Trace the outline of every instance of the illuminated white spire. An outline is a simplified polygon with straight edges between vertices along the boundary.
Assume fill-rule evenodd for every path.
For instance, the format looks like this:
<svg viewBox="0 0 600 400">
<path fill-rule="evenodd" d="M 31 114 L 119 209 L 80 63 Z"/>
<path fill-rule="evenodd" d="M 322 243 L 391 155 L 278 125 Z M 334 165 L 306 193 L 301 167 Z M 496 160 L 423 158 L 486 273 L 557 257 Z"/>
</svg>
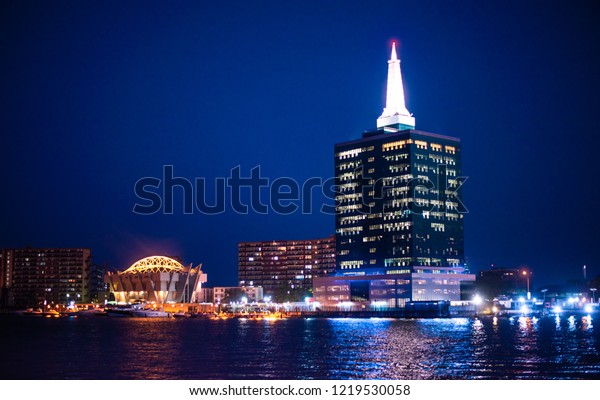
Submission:
<svg viewBox="0 0 600 400">
<path fill-rule="evenodd" d="M 408 111 L 405 104 L 404 92 L 400 65 L 400 61 L 397 56 L 395 41 L 393 43 L 390 60 L 388 62 L 388 77 L 387 84 L 386 105 L 381 116 L 377 120 L 377 128 L 392 125 L 401 125 L 401 129 L 415 129 L 415 119 Z"/>
</svg>

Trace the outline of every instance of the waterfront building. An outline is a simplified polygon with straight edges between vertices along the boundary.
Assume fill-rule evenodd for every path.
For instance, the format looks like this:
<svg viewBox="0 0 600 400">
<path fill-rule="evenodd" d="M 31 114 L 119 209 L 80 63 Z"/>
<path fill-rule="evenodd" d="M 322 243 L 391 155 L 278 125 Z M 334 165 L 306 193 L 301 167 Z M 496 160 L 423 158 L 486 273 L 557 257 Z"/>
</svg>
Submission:
<svg viewBox="0 0 600 400">
<path fill-rule="evenodd" d="M 207 287 L 203 286 L 197 293 L 199 303 L 213 303 L 213 288 L 211 287 Z"/>
<path fill-rule="evenodd" d="M 460 282 L 474 280 L 475 276 L 464 272 L 463 214 L 462 195 L 460 187 L 461 167 L 461 144 L 459 138 L 416 130 L 414 116 L 406 109 L 400 64 L 394 43 L 388 65 L 388 75 L 386 105 L 382 114 L 377 120 L 377 128 L 364 133 L 361 139 L 335 144 L 336 222 L 336 276 L 320 278 L 314 284 L 315 298 L 322 303 L 341 301 L 383 301 L 389 306 L 403 306 L 407 301 L 460 300 Z"/>
<path fill-rule="evenodd" d="M 117 303 L 122 304 L 137 302 L 148 302 L 163 303 L 167 302 L 190 303 L 199 302 L 199 296 L 202 286 L 207 280 L 207 274 L 202 272 L 201 265 L 194 267 L 190 264 L 186 267 L 172 258 L 163 256 L 151 256 L 138 261 L 122 272 L 107 272 L 105 280 L 114 296 Z"/>
<path fill-rule="evenodd" d="M 264 297 L 264 289 L 260 286 L 246 286 L 242 287 L 244 294 L 245 299 L 250 303 L 258 302 L 262 302 Z"/>
<path fill-rule="evenodd" d="M 335 271 L 335 238 L 333 235 L 326 238 L 307 240 L 284 240 L 253 242 L 241 242 L 238 246 L 238 273 L 240 286 L 262 286 L 265 295 L 276 297 L 282 300 L 288 295 L 296 294 L 301 301 L 312 289 L 313 278 L 327 275 Z"/>
<path fill-rule="evenodd" d="M 84 303 L 90 301 L 90 278 L 91 250 L 86 248 L 16 248 L 2 250 L 0 260 L 0 280 L 2 307 L 35 307 L 53 304 Z"/>
<path fill-rule="evenodd" d="M 477 290 L 481 295 L 490 300 L 501 295 L 516 298 L 520 296 L 527 296 L 528 292 L 532 291 L 533 285 L 532 273 L 528 269 L 506 268 L 492 266 L 489 270 L 485 270 L 479 271 L 476 283 Z"/>
<path fill-rule="evenodd" d="M 263 288 L 259 286 L 242 286 L 240 287 L 225 287 L 203 288 L 200 297 L 200 302 L 213 303 L 213 304 L 237 302 L 241 302 L 245 300 L 248 303 L 255 303 L 263 301 Z"/>
<path fill-rule="evenodd" d="M 104 300 L 108 300 L 107 295 L 109 292 L 109 285 L 105 282 L 104 277 L 108 269 L 107 265 L 101 265 L 96 263 L 92 263 L 90 270 L 89 276 L 90 288 L 90 301 L 94 303 L 104 303 Z"/>
</svg>

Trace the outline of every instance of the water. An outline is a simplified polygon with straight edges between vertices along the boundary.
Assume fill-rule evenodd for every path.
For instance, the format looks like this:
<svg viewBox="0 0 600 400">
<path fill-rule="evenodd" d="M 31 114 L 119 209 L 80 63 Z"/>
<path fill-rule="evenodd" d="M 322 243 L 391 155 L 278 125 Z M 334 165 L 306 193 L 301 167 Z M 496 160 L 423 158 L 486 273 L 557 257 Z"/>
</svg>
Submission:
<svg viewBox="0 0 600 400">
<path fill-rule="evenodd" d="M 270 321 L 263 320 L 143 319 L 87 317 L 73 318 L 12 317 L 0 317 L 0 379 L 490 379 L 554 379 L 559 378 L 600 379 L 600 331 L 588 317 L 567 318 L 461 319 L 428 319 L 406 320 L 380 319 L 293 319 Z"/>
</svg>

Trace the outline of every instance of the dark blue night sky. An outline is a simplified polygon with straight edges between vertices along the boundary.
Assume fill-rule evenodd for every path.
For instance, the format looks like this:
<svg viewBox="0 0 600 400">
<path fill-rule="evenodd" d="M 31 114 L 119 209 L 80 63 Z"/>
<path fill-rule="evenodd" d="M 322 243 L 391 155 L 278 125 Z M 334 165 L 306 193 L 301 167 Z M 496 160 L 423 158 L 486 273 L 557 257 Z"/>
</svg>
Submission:
<svg viewBox="0 0 600 400">
<path fill-rule="evenodd" d="M 203 263 L 212 285 L 234 285 L 237 277 L 237 243 L 241 241 L 322 237 L 334 233 L 334 216 L 320 214 L 266 215 L 256 214 L 184 215 L 178 202 L 174 214 L 134 215 L 134 182 L 145 176 L 161 176 L 162 165 L 173 165 L 176 175 L 190 178 L 228 176 L 230 169 L 240 164 L 243 176 L 258 164 L 268 178 L 288 176 L 301 181 L 313 176 L 328 178 L 333 175 L 333 143 L 359 138 L 363 131 L 374 127 L 384 105 L 387 64 L 392 39 L 398 40 L 409 110 L 415 114 L 417 129 L 461 138 L 463 149 L 464 199 L 470 211 L 465 220 L 465 250 L 474 271 L 490 266 L 531 266 L 539 284 L 581 277 L 581 266 L 587 263 L 589 275 L 599 275 L 600 181 L 600 117 L 599 3 L 595 2 L 441 2 L 421 1 L 203 2 L 105 1 L 38 2 L 4 1 L 0 6 L 0 113 L 2 190 L 0 247 L 92 247 L 95 261 L 123 269 L 140 258 L 157 252 L 181 256 L 186 263 Z"/>
</svg>

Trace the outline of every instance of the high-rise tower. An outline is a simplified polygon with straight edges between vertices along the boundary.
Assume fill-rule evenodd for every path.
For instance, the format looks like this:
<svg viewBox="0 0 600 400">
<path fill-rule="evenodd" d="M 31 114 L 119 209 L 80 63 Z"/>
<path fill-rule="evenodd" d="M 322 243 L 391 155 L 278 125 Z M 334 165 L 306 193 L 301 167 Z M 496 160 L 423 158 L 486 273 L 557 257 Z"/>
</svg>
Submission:
<svg viewBox="0 0 600 400">
<path fill-rule="evenodd" d="M 337 295 L 321 294 L 321 301 L 354 301 L 384 301 L 391 306 L 400 306 L 411 300 L 459 300 L 461 280 L 474 280 L 474 276 L 464 274 L 463 217 L 459 178 L 461 174 L 461 148 L 459 139 L 447 136 L 415 130 L 415 120 L 406 107 L 399 59 L 393 43 L 388 69 L 386 104 L 383 113 L 377 120 L 377 129 L 365 132 L 360 139 L 335 145 L 336 215 L 336 266 L 337 276 L 317 281 L 327 283 L 326 279 L 330 279 L 334 288 L 338 286 Z M 315 284 L 315 294 L 327 289 L 327 285 L 319 288 Z"/>
</svg>

